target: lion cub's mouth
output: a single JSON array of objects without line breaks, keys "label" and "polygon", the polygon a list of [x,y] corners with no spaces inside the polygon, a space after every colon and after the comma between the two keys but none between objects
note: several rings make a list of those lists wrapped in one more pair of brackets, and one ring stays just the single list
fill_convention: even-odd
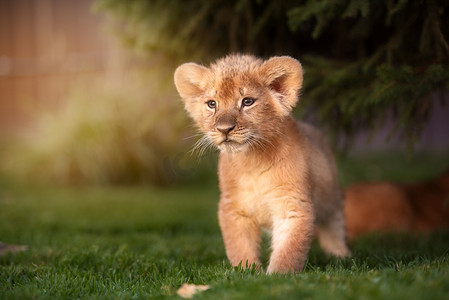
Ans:
[{"label": "lion cub's mouth", "polygon": [[218,143],[219,147],[221,145],[238,145],[242,144],[237,141],[228,137],[227,137],[223,139],[221,139],[223,140]]},{"label": "lion cub's mouth", "polygon": [[244,147],[244,143],[237,140],[233,138],[228,136],[223,138],[217,144],[217,148],[218,146],[219,150],[228,152],[233,153],[240,152],[246,147]]},{"label": "lion cub's mouth", "polygon": [[238,142],[234,140],[229,138],[230,137],[228,137],[224,138],[220,143],[219,141],[219,144],[234,143],[238,143]]}]

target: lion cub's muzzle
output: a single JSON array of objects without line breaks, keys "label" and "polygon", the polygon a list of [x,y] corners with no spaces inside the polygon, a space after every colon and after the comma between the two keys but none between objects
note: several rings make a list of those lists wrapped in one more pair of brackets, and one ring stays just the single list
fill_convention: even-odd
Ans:
[{"label": "lion cub's muzzle", "polygon": [[219,143],[227,142],[231,142],[230,135],[232,131],[236,128],[237,124],[237,117],[232,114],[224,114],[220,116],[216,119],[215,125],[215,129],[219,132],[220,132],[222,136],[222,141]]}]

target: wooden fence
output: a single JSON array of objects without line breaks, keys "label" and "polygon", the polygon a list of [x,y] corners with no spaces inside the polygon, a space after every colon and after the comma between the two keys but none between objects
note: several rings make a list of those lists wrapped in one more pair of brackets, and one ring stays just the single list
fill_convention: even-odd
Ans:
[{"label": "wooden fence", "polygon": [[34,113],[43,107],[53,107],[58,105],[63,99],[71,82],[87,76],[103,76],[111,61],[111,54],[118,49],[117,43],[112,42],[104,27],[102,16],[91,14],[91,7],[94,0],[0,0],[0,134],[15,129],[33,119]]}]

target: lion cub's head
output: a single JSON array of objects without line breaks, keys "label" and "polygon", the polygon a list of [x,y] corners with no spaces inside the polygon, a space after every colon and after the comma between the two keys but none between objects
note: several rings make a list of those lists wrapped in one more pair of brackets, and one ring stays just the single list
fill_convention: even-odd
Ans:
[{"label": "lion cub's head", "polygon": [[280,125],[295,105],[298,99],[298,94],[302,84],[303,76],[301,65],[297,60],[286,56],[273,58],[263,61],[252,56],[232,55],[219,60],[208,68],[194,63],[187,63],[178,67],[174,75],[175,85],[184,102],[186,109],[204,134],[203,142],[216,145],[221,151],[236,152],[257,148],[264,148],[270,145],[273,139],[282,134]]}]

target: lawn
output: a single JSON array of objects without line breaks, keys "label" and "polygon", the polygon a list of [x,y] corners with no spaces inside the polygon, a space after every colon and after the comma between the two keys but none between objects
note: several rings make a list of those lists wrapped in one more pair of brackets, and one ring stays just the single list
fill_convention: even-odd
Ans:
[{"label": "lawn", "polygon": [[[361,238],[351,243],[353,257],[346,259],[327,258],[314,243],[304,272],[295,275],[269,276],[252,271],[242,271],[231,267],[227,262],[217,222],[216,209],[219,192],[213,171],[208,171],[195,178],[163,188],[142,186],[114,187],[58,187],[15,183],[7,179],[0,180],[0,241],[10,244],[27,245],[29,250],[0,256],[0,299],[34,299],[111,298],[115,299],[144,298],[177,298],[176,291],[183,283],[206,284],[212,288],[199,294],[195,298],[226,299],[449,299],[449,231],[442,231],[426,236],[411,236],[395,234],[373,235]],[[449,163],[449,156],[418,157],[411,161],[389,155],[372,158],[359,158],[347,157],[340,162],[341,180],[343,186],[360,179],[421,180],[443,170]],[[269,251],[264,251],[265,262]]]}]

